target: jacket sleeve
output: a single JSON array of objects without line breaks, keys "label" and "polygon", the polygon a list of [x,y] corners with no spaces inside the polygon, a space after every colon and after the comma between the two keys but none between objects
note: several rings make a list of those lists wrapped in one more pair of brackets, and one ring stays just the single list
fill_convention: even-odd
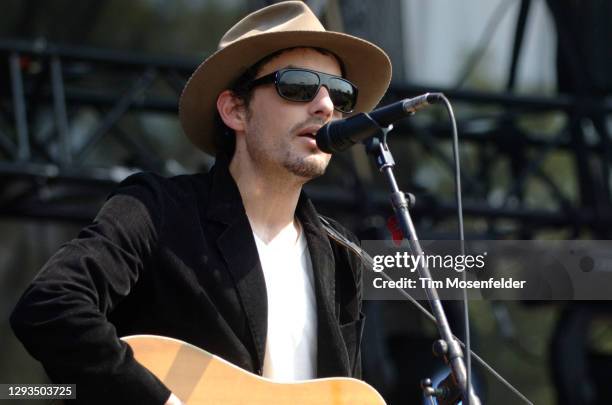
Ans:
[{"label": "jacket sleeve", "polygon": [[42,363],[49,376],[54,382],[76,384],[77,402],[90,404],[105,403],[132,403],[163,404],[171,393],[158,379],[135,360],[129,346],[118,338],[115,328],[107,319],[107,315],[130,291],[139,278],[148,268],[147,264],[155,253],[158,234],[162,224],[163,205],[158,186],[151,176],[136,175],[125,181],[104,205],[91,225],[83,229],[77,238],[65,244],[45,265],[19,300],[10,320],[13,330],[30,354]]}]

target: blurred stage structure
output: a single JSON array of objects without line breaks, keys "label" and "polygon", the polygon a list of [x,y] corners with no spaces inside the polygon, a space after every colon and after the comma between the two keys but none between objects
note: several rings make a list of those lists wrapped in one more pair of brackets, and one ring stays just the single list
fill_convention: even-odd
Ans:
[{"label": "blurred stage structure", "polygon": [[[152,113],[176,116],[179,91],[198,62],[194,60],[173,60],[98,49],[69,47],[37,42],[0,40],[1,73],[0,160],[0,215],[83,221],[91,219],[111,187],[133,170],[150,170],[172,175],[172,164],[148,142],[145,128],[126,129],[124,122]],[[463,180],[466,216],[486,220],[488,225],[479,238],[504,236],[504,231],[495,226],[496,220],[504,220],[504,229],[510,228],[514,237],[530,238],[541,229],[566,230],[566,237],[575,237],[586,231],[593,237],[605,238],[612,228],[610,162],[612,147],[605,121],[612,111],[612,100],[587,94],[546,97],[518,96],[512,93],[515,68],[512,68],[506,93],[490,93],[393,84],[384,103],[430,91],[443,91],[455,105],[463,150]],[[399,123],[393,135],[393,145],[415,144],[451,175],[452,163],[447,148],[450,135],[446,119],[413,120],[409,118]],[[359,170],[350,170],[347,160],[345,174],[354,176],[353,189],[314,185],[310,190],[313,197],[331,211],[358,212],[360,207],[387,209],[387,194],[366,192]],[[419,199],[424,187],[415,184],[404,187],[417,195],[416,216],[420,222],[435,224],[455,216],[455,204],[451,194],[446,198],[428,193]],[[554,133],[539,134],[519,123],[521,119],[553,113],[560,116],[562,123]],[[118,156],[90,164],[91,152],[110,138],[124,149]],[[539,181],[548,202],[546,207],[530,207],[525,190],[532,181]],[[573,178],[561,177],[544,166],[550,155],[561,155],[568,174],[573,172]],[[502,191],[496,173],[501,162],[505,165],[507,183]],[[577,184],[577,195],[568,194],[561,183]],[[90,117],[88,126],[73,124],[76,119],[83,121],[83,113]]]},{"label": "blurred stage structure", "polygon": [[[525,96],[514,93],[518,62],[531,0],[521,0],[505,91],[492,93],[449,88],[426,88],[394,82],[383,104],[429,91],[443,91],[456,108],[462,152],[462,176],[467,232],[470,239],[514,238],[531,239],[546,235],[561,239],[583,238],[608,239],[612,236],[611,177],[612,147],[608,123],[612,114],[611,77],[605,77],[611,59],[609,43],[612,33],[609,23],[604,32],[586,29],[594,18],[610,15],[610,5],[597,0],[578,11],[572,1],[547,1],[558,28],[558,70],[560,94],[553,96]],[[94,48],[65,46],[46,42],[0,39],[0,216],[68,221],[85,223],[91,220],[112,188],[132,171],[149,170],[168,175],[194,170],[182,166],[159,139],[159,131],[172,138],[182,137],[176,116],[178,98],[183,85],[200,60],[159,57]],[[449,126],[443,111],[432,108],[397,124],[390,141],[399,164],[397,173],[403,189],[417,195],[414,217],[422,238],[456,237]],[[361,153],[353,151],[337,156],[326,179],[305,188],[324,213],[340,218],[363,235],[384,235],[385,218],[390,215],[387,193],[377,186],[370,166]],[[591,317],[603,309],[569,304],[562,317],[553,343],[555,350],[569,350],[581,338]],[[572,387],[572,379],[587,375],[584,353],[573,351],[572,364],[555,364],[560,402],[576,405],[589,396]],[[205,169],[213,160],[199,157],[196,169]],[[568,337],[568,326],[574,328],[576,339]],[[441,184],[437,190],[430,189],[432,179]],[[603,380],[596,383],[600,390],[607,385]],[[426,168],[437,167],[434,177]]]}]

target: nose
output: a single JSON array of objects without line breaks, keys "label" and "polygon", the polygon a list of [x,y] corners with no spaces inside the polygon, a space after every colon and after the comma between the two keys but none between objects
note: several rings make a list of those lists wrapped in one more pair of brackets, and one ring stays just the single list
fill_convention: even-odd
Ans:
[{"label": "nose", "polygon": [[313,115],[317,115],[323,117],[326,121],[330,120],[334,113],[334,105],[329,94],[327,87],[321,86],[317,94],[314,99],[310,103],[310,113]]}]

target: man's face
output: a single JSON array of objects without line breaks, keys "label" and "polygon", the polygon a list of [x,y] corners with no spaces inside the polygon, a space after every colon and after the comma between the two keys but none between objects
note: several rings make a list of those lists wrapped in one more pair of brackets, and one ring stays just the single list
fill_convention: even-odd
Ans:
[{"label": "man's face", "polygon": [[[272,83],[256,87],[253,91],[247,116],[244,141],[248,155],[254,165],[268,172],[282,170],[306,180],[322,175],[328,165],[331,155],[320,152],[312,135],[323,125],[331,121],[342,117],[341,113],[335,110],[326,87],[322,86],[313,100],[309,102],[299,102],[289,101],[280,97]],[[256,77],[258,78],[285,67],[305,68],[340,76],[342,72],[337,61],[333,56],[323,54],[313,49],[299,48],[284,52],[264,65]]]}]

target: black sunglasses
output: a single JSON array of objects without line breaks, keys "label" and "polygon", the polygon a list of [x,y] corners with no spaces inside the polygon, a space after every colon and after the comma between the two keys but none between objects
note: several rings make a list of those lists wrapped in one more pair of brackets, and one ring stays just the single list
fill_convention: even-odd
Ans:
[{"label": "black sunglasses", "polygon": [[358,92],[358,88],[351,82],[341,77],[321,72],[300,68],[284,68],[276,71],[252,81],[249,86],[250,89],[263,84],[274,83],[277,91],[281,97],[290,101],[303,102],[308,102],[314,100],[322,84],[327,88],[335,109],[344,113],[351,113],[355,106]]}]

